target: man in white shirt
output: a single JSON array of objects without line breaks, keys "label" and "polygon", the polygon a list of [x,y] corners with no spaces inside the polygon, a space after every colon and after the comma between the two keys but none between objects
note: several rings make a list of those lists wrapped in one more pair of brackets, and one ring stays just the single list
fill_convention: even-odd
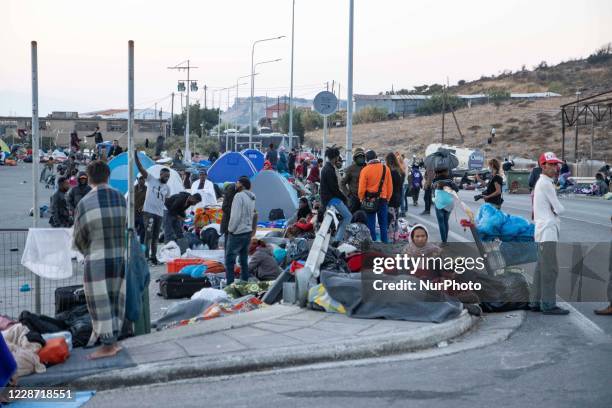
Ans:
[{"label": "man in white shirt", "polygon": [[142,165],[138,156],[137,151],[134,151],[135,163],[141,175],[146,180],[147,188],[143,209],[143,216],[145,228],[145,256],[154,264],[158,263],[156,256],[160,231],[165,209],[165,201],[170,195],[170,189],[167,183],[170,177],[170,172],[168,168],[161,169],[159,178],[152,175],[147,172]]},{"label": "man in white shirt", "polygon": [[558,265],[556,249],[560,233],[560,220],[559,216],[564,210],[556,195],[554,178],[558,171],[560,161],[553,152],[547,152],[540,155],[539,162],[542,172],[535,186],[533,206],[534,210],[535,232],[534,237],[538,245],[538,261],[534,278],[534,289],[535,295],[531,305],[531,311],[540,311],[544,314],[553,315],[567,315],[569,311],[556,306],[556,282],[558,274]]},{"label": "man in white shirt", "polygon": [[202,200],[192,208],[194,212],[198,208],[203,208],[207,206],[213,206],[217,205],[217,199],[213,183],[207,179],[207,172],[204,168],[199,171],[199,179],[192,183],[191,190],[191,194],[200,194]]}]

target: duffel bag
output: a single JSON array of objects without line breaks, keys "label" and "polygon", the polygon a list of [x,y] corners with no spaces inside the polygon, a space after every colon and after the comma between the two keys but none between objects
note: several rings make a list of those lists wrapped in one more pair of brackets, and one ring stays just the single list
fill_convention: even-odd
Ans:
[{"label": "duffel bag", "polygon": [[188,275],[180,274],[164,274],[157,281],[159,284],[159,291],[158,295],[166,299],[171,299],[190,298],[195,293],[204,288],[210,287],[212,286],[210,281],[206,276],[195,278]]},{"label": "duffel bag", "polygon": [[65,311],[70,310],[77,306],[86,304],[85,294],[84,292],[83,285],[71,285],[73,286],[60,287],[55,289],[55,316]]}]

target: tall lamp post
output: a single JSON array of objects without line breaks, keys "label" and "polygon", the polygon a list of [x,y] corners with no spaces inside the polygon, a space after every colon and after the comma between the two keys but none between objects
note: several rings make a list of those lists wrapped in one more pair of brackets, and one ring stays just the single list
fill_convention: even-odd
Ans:
[{"label": "tall lamp post", "polygon": [[[236,86],[236,98],[235,105],[236,109],[238,107],[239,89],[239,83],[240,79],[247,78],[251,76],[253,74],[249,74],[249,75],[242,76],[238,78],[237,77]],[[236,120],[236,129],[237,127],[237,118]]]},{"label": "tall lamp post", "polygon": [[253,115],[254,93],[254,57],[255,45],[259,43],[269,41],[281,39],[285,37],[284,35],[280,36],[263,39],[257,40],[252,44],[251,79],[251,89],[250,108],[250,112],[249,135],[249,149],[252,145],[253,127]]},{"label": "tall lamp post", "polygon": [[349,9],[349,34],[348,57],[348,69],[347,102],[347,111],[346,134],[346,160],[348,166],[352,163],[352,128],[353,106],[352,102],[353,96],[353,32],[354,10],[354,0],[350,0]]},{"label": "tall lamp post", "polygon": [[290,84],[289,107],[289,126],[288,130],[289,136],[289,150],[293,149],[292,148],[293,132],[293,89],[294,67],[294,27],[295,5],[295,0],[293,0],[292,5],[292,17],[291,40],[291,52],[290,75]]}]

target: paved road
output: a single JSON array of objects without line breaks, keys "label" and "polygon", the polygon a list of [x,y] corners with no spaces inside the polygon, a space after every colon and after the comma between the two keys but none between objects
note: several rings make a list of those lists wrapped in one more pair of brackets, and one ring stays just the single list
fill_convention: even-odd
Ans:
[{"label": "paved road", "polygon": [[[561,242],[609,242],[612,238],[612,202],[599,199],[575,198],[568,198],[560,200],[566,211],[561,215]],[[507,213],[524,217],[530,220],[531,214],[531,199],[529,195],[523,194],[504,194],[504,202],[501,209]],[[433,209],[431,216],[417,216],[424,209],[422,198],[417,207],[409,206],[408,217],[411,223],[415,220],[425,223],[433,232],[438,231],[436,218]],[[466,217],[462,210],[455,210],[451,216],[450,224],[451,231],[455,233],[449,236],[449,241],[461,241],[458,235],[472,242],[470,231],[464,231],[457,221]],[[477,214],[482,201],[474,202],[473,197],[476,193],[472,191],[466,191],[460,190],[459,197]],[[434,233],[434,238],[439,239],[438,234]]]},{"label": "paved road", "polygon": [[557,408],[562,407],[610,407],[612,403],[612,389],[609,382],[612,377],[612,339],[607,335],[586,330],[570,317],[546,316],[530,313],[522,327],[507,341],[487,347],[445,356],[413,360],[400,355],[362,362],[344,362],[218,378],[192,380],[99,392],[86,407],[174,406],[191,407],[209,406],[214,407],[300,407],[327,406],[356,408],[378,406],[401,407],[441,407],[472,408],[477,406]]}]

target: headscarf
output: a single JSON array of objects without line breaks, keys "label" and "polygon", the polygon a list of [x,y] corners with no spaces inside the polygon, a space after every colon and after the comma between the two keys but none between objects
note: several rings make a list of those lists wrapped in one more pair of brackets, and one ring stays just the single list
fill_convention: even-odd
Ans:
[{"label": "headscarf", "polygon": [[[441,249],[437,245],[433,244],[429,241],[430,236],[429,232],[425,226],[421,224],[416,224],[410,229],[409,240],[409,244],[406,246],[405,251],[409,257],[428,256],[435,256],[440,254]],[[416,229],[420,229],[419,228],[424,230],[428,238],[427,243],[422,247],[418,247],[413,241],[413,235]]]},{"label": "headscarf", "polygon": [[308,201],[305,197],[301,197],[299,202],[304,202],[306,203],[306,207],[299,207],[297,213],[297,219],[298,221],[303,218],[307,218],[311,215],[312,211],[310,205]]}]

